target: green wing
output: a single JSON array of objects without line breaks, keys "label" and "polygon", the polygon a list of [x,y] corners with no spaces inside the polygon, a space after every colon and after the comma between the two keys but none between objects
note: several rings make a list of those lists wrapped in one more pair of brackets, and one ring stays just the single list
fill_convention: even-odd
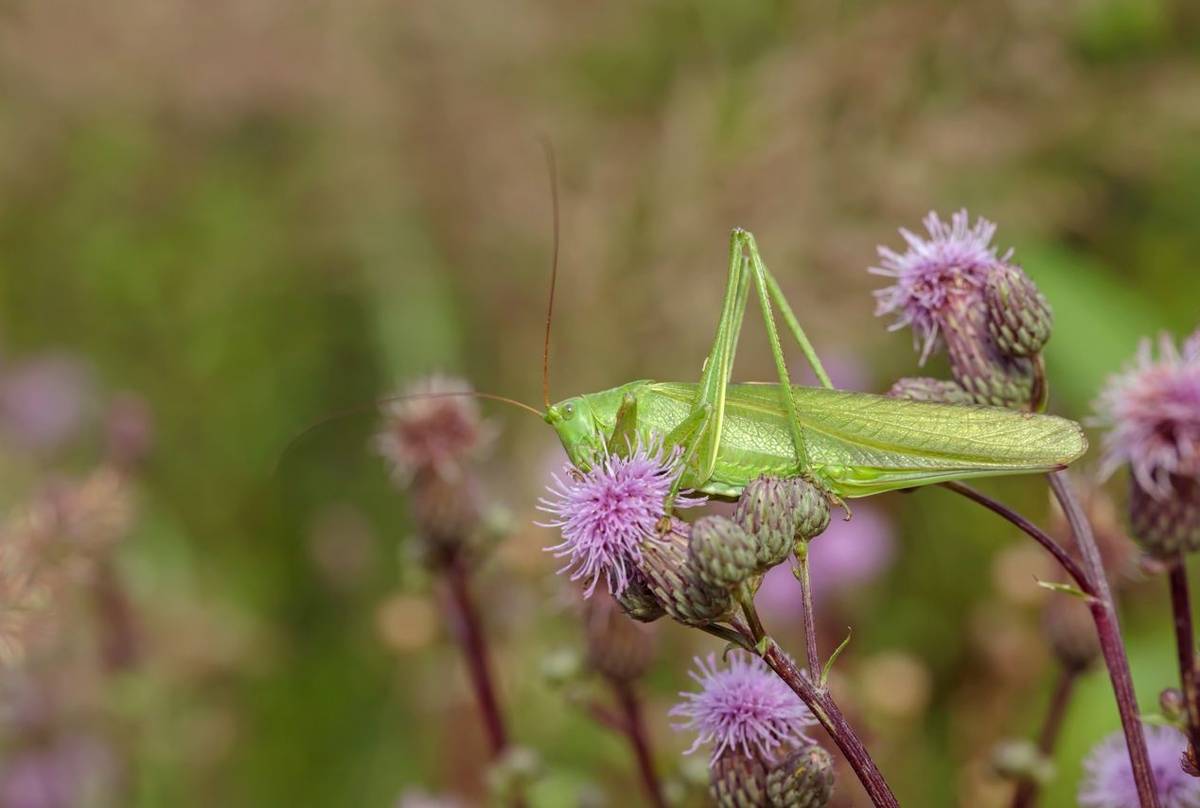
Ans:
[{"label": "green wing", "polygon": [[[760,474],[793,474],[805,471],[822,479],[839,495],[853,497],[956,479],[1046,471],[1066,466],[1087,450],[1087,441],[1079,424],[1063,418],[990,407],[914,402],[865,393],[804,387],[792,388],[808,446],[810,469],[798,468],[786,419],[778,400],[775,384],[742,384],[729,386],[724,427],[717,465],[710,480],[698,482],[702,491],[735,496],[744,484]],[[691,384],[655,383],[648,386],[641,406],[649,427],[657,431],[684,414],[697,389]]]}]

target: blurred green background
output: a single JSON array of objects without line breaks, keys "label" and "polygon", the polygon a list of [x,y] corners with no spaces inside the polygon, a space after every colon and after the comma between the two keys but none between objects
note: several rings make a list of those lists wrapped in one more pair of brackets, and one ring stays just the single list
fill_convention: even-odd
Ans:
[{"label": "blurred green background", "polygon": [[[16,510],[53,476],[86,474],[104,454],[105,414],[126,392],[138,395],[153,418],[154,444],[136,477],[137,516],[115,555],[139,633],[137,664],[92,676],[88,700],[61,722],[102,740],[114,772],[107,805],[390,805],[414,789],[482,802],[486,750],[435,589],[410,560],[405,502],[370,449],[371,408],[289,441],[320,416],[368,402],[429,371],[455,372],[482,389],[537,403],[552,216],[539,138],[554,142],[560,168],[562,259],[550,381],[556,399],[638,378],[695,380],[716,320],[730,226],[751,228],[820,351],[860,389],[879,391],[916,368],[908,333],[891,333],[873,315],[875,245],[900,246],[897,227],[916,229],[927,210],[985,215],[1056,308],[1056,330],[1047,355],[1055,411],[1081,419],[1106,376],[1124,364],[1143,335],[1194,330],[1200,308],[1200,6],[1187,0],[822,2],[478,3],[129,0],[118,5],[13,0],[0,13],[0,360],[10,374],[49,358],[73,367],[80,423],[70,439],[31,449],[12,426],[3,469],[5,506]],[[1041,559],[996,518],[936,490],[874,503],[895,536],[894,561],[876,578],[841,592],[827,649],[851,623],[855,638],[841,668],[846,701],[905,806],[1005,805],[1009,787],[987,770],[994,743],[1035,732],[1054,675],[1039,633]],[[546,652],[579,645],[579,627],[532,507],[558,457],[552,433],[516,410],[486,408],[500,433],[484,473],[513,528],[477,578],[513,735],[543,758],[537,805],[627,804],[637,784],[626,748],[537,676]],[[1164,584],[1146,575],[1121,591],[1134,673],[1145,710],[1173,677]],[[644,688],[661,769],[676,780],[688,740],[671,732],[667,715],[694,653],[720,649],[700,635],[662,624],[658,660]],[[1103,671],[1088,674],[1072,707],[1047,805],[1071,804],[1083,753],[1118,724]],[[766,343],[752,314],[736,372],[744,380],[773,375]],[[1049,514],[1044,485],[1033,479],[984,486],[1042,520]],[[10,762],[29,741],[10,720],[5,749]],[[840,805],[863,805],[856,783],[842,776]]]}]

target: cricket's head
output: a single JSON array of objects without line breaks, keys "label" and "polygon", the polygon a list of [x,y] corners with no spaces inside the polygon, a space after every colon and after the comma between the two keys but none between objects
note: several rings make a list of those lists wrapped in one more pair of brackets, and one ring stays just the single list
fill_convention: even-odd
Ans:
[{"label": "cricket's head", "polygon": [[588,470],[593,457],[608,450],[607,441],[614,428],[617,414],[626,395],[632,392],[645,383],[639,381],[601,392],[575,396],[549,406],[543,416],[544,420],[554,428],[572,464],[581,469]]},{"label": "cricket's head", "polygon": [[579,395],[549,406],[544,415],[544,419],[556,432],[572,464],[585,470],[590,464],[589,460],[604,449],[604,432],[594,416],[588,395]]}]

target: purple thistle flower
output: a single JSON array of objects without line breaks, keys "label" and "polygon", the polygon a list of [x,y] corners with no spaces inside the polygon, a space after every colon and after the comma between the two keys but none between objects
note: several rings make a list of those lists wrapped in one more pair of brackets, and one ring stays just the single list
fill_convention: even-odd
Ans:
[{"label": "purple thistle flower", "polygon": [[1148,339],[1140,345],[1135,365],[1124,373],[1113,377],[1097,402],[1098,422],[1111,428],[1105,437],[1104,472],[1109,474],[1128,461],[1138,486],[1157,499],[1165,499],[1172,494],[1171,475],[1200,478],[1200,331],[1196,331],[1179,351],[1167,334],[1159,339],[1159,357],[1155,360],[1151,343]]},{"label": "purple thistle flower", "polygon": [[716,655],[711,653],[706,659],[695,658],[697,670],[689,674],[701,687],[701,692],[680,692],[684,701],[671,709],[670,715],[685,718],[686,722],[674,725],[676,730],[697,730],[697,738],[685,754],[690,754],[706,743],[714,743],[711,761],[715,762],[725,750],[738,750],[749,756],[756,753],[766,762],[771,762],[773,753],[781,745],[799,746],[812,743],[804,731],[816,722],[810,711],[784,682],[773,674],[761,659],[743,654],[733,654],[726,669],[718,667]]},{"label": "purple thistle flower", "polygon": [[[567,463],[562,476],[552,474],[553,484],[547,487],[551,497],[539,500],[539,509],[552,515],[554,520],[538,526],[561,528],[563,542],[544,549],[569,561],[558,572],[571,572],[570,580],[589,580],[583,596],[590,597],[601,577],[605,578],[610,592],[618,596],[625,590],[641,558],[641,542],[657,537],[657,526],[665,515],[664,503],[674,483],[683,470],[679,448],[664,456],[661,443],[643,444],[639,442],[626,457],[609,454],[597,458],[586,473]],[[703,504],[704,499],[679,495],[674,502],[677,509]]]},{"label": "purple thistle flower", "polygon": [[880,265],[869,268],[869,273],[896,278],[896,284],[874,292],[877,302],[876,315],[896,314],[898,318],[889,330],[895,330],[912,325],[915,345],[921,346],[921,364],[925,361],[937,343],[941,327],[941,314],[953,297],[962,294],[981,295],[988,270],[1011,259],[1012,250],[999,257],[991,242],[997,226],[981,217],[970,227],[968,212],[964,209],[953,214],[949,223],[942,221],[935,212],[930,212],[923,222],[929,234],[929,238],[923,238],[902,227],[899,231],[909,247],[903,254],[879,245]]},{"label": "purple thistle flower", "polygon": [[[1125,740],[1121,731],[1110,735],[1094,747],[1084,762],[1085,773],[1078,795],[1080,808],[1137,808],[1140,804]],[[1200,780],[1185,773],[1180,766],[1180,758],[1187,744],[1186,737],[1174,727],[1145,725],[1145,732],[1151,766],[1162,808],[1197,808],[1200,804]]]}]

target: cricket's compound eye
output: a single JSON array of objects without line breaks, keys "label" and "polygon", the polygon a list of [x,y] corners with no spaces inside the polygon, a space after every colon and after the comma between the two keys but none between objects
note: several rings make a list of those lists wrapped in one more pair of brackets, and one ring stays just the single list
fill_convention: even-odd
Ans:
[{"label": "cricket's compound eye", "polygon": [[564,405],[562,410],[563,420],[569,420],[574,417],[575,411],[575,407],[573,403],[568,403]]}]

